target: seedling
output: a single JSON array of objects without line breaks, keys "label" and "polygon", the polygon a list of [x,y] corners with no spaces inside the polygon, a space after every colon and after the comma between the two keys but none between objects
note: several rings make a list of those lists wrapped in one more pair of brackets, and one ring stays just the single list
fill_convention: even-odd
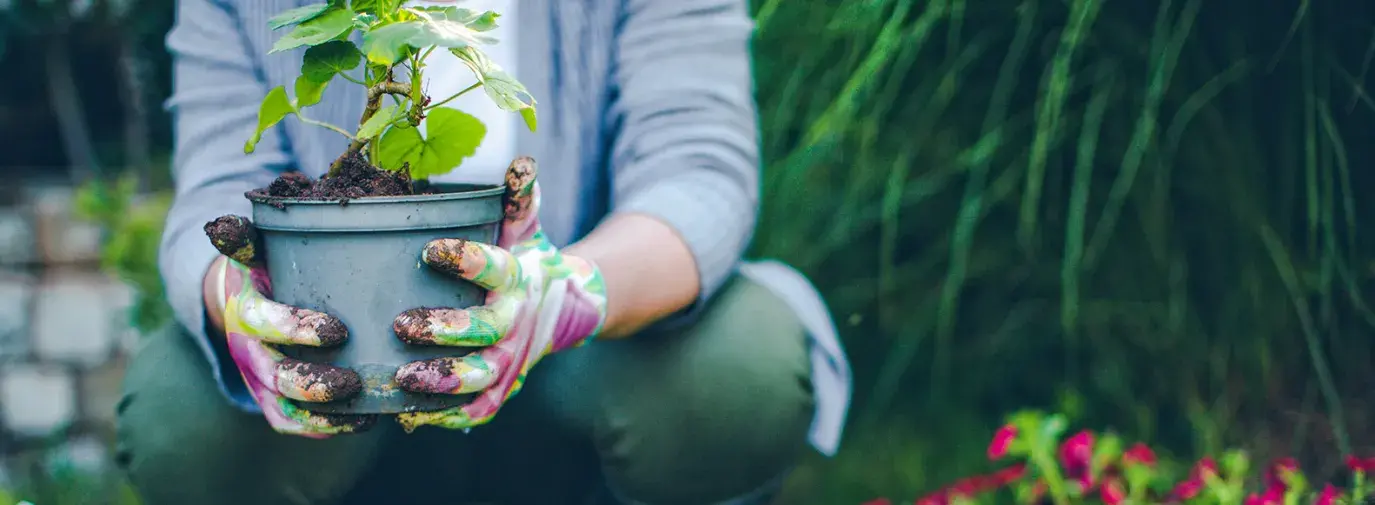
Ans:
[{"label": "seedling", "polygon": [[[480,87],[503,110],[519,113],[531,132],[536,128],[535,101],[524,86],[487,57],[477,46],[498,42],[489,34],[497,25],[499,14],[449,6],[410,6],[403,0],[333,0],[287,10],[268,20],[272,30],[292,29],[274,43],[269,55],[305,47],[300,74],[290,95],[284,85],[270,89],[260,105],[257,129],[245,145],[245,153],[252,153],[264,132],[292,114],[305,123],[334,131],[350,139],[349,148],[332,163],[326,178],[339,176],[349,160],[361,156],[371,165],[420,180],[448,173],[476,151],[487,129],[476,117],[444,105]],[[337,79],[366,88],[366,103],[357,127],[350,129],[309,118],[306,110],[319,103],[326,88]],[[436,51],[448,51],[471,70],[477,81],[472,86],[436,101],[424,90],[426,61]],[[424,123],[426,132],[423,137],[417,127]],[[353,40],[362,40],[361,49]]]}]

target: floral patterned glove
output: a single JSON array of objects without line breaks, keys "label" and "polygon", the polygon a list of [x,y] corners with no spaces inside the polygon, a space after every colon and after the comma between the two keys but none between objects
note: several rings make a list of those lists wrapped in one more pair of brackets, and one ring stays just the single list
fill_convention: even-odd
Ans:
[{"label": "floral patterned glove", "polygon": [[238,216],[225,216],[206,224],[205,231],[217,249],[227,257],[211,275],[213,291],[218,297],[209,304],[212,310],[218,309],[223,316],[228,349],[249,391],[271,426],[280,433],[322,438],[335,434],[363,431],[373,424],[377,417],[313,413],[299,408],[291,400],[306,402],[323,402],[351,397],[361,391],[361,380],[354,371],[327,365],[303,362],[283,355],[274,345],[333,346],[344,341],[348,333],[341,321],[327,314],[287,306],[270,300],[271,286],[256,246],[257,232],[248,219]]},{"label": "floral patterned glove", "polygon": [[490,421],[507,400],[520,390],[527,373],[543,356],[589,342],[601,329],[606,317],[605,285],[596,266],[585,259],[561,253],[545,236],[538,221],[539,193],[534,159],[523,157],[513,161],[506,176],[505,216],[497,246],[456,239],[440,239],[425,245],[422,260],[431,267],[475,283],[489,291],[485,305],[462,309],[440,308],[416,308],[397,316],[393,327],[398,338],[412,344],[484,348],[465,357],[432,359],[408,364],[399,369],[396,376],[399,386],[410,391],[447,394],[481,393],[469,404],[440,411],[398,414],[398,420],[408,432],[423,424],[463,430]]}]

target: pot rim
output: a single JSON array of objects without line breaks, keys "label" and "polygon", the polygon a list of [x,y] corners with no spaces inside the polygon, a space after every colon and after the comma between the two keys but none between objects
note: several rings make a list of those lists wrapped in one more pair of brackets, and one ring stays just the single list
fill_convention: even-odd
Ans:
[{"label": "pot rim", "polygon": [[[458,183],[432,183],[435,188],[472,188],[441,193],[429,194],[354,198],[347,200],[349,206],[358,205],[408,203],[457,200],[503,195],[506,189],[504,185],[489,185]],[[244,196],[252,202],[273,205],[281,204],[292,205],[318,205],[339,206],[344,199],[309,199],[294,197],[276,197],[267,195],[262,188],[246,192]]]}]

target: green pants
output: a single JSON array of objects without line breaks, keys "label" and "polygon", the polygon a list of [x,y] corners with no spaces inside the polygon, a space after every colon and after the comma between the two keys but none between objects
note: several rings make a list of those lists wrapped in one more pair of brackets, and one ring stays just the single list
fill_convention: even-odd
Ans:
[{"label": "green pants", "polygon": [[118,410],[118,459],[147,505],[424,504],[498,503],[580,504],[597,503],[695,504],[722,503],[769,488],[801,456],[814,409],[804,332],[789,308],[764,288],[737,276],[693,326],[659,334],[642,334],[623,341],[602,341],[548,357],[531,371],[527,384],[490,423],[465,433],[425,427],[408,436],[386,418],[368,433],[314,440],[275,434],[261,416],[236,410],[220,395],[201,354],[184,331],[170,331],[150,337],[131,360]]}]

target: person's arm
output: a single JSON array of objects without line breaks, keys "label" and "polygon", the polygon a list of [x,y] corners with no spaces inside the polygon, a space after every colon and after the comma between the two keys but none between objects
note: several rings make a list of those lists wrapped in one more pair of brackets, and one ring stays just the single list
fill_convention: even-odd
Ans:
[{"label": "person's arm", "polygon": [[587,259],[598,266],[606,285],[607,297],[607,317],[598,338],[615,339],[629,336],[648,325],[686,307],[698,297],[700,283],[692,254],[682,239],[664,222],[646,215],[623,213],[613,216],[599,225],[583,240],[564,249],[567,253]]},{"label": "person's arm", "polygon": [[580,242],[567,248],[571,254],[586,256],[597,264],[607,282],[608,316],[603,337],[626,336],[665,317],[702,304],[713,295],[734,270],[754,231],[759,188],[758,131],[752,79],[749,40],[753,29],[745,0],[627,0],[617,45],[614,80],[616,87],[612,124],[620,124],[612,150],[612,215]]},{"label": "person's arm", "polygon": [[[173,92],[166,105],[173,118],[175,199],[167,217],[159,254],[159,267],[176,320],[193,334],[221,384],[242,382],[221,380],[222,356],[216,355],[216,345],[207,335],[207,309],[203,294],[204,280],[213,261],[220,256],[203,233],[204,224],[224,214],[251,215],[251,204],[242,196],[246,191],[269,184],[290,162],[280,131],[269,130],[253,155],[244,155],[243,144],[255,130],[258,105],[268,91],[245,40],[231,2],[216,0],[178,0],[176,22],[166,41],[173,60]],[[242,407],[252,404],[244,391],[230,393]]]}]

